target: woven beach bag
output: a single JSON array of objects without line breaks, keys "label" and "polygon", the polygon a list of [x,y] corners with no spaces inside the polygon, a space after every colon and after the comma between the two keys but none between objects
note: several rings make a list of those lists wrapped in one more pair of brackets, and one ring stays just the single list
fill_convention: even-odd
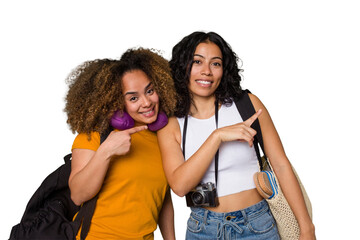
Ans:
[{"label": "woven beach bag", "polygon": [[[279,233],[282,240],[294,240],[299,239],[300,235],[300,229],[297,221],[278,183],[278,194],[274,196],[270,199],[266,199],[269,205],[271,211],[276,221]],[[305,202],[310,217],[312,220],[312,206],[310,200],[302,183],[296,171],[292,165],[293,171],[297,179],[301,189]],[[268,171],[272,171],[272,168],[269,161],[264,161],[264,170]],[[277,184],[278,182],[277,177],[273,171],[273,173]]]}]

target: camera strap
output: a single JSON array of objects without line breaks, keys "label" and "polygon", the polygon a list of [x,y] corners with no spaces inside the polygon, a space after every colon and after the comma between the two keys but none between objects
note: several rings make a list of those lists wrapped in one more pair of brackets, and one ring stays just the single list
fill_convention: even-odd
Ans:
[{"label": "camera strap", "polygon": [[[186,135],[188,120],[188,115],[186,115],[184,121],[183,133],[182,140],[183,138],[182,145],[182,150],[184,158],[185,158],[185,149]],[[217,188],[218,174],[218,163],[219,153],[219,149],[218,149],[215,155],[215,184]],[[216,129],[218,129],[218,102],[216,99],[215,104],[215,117]]]}]

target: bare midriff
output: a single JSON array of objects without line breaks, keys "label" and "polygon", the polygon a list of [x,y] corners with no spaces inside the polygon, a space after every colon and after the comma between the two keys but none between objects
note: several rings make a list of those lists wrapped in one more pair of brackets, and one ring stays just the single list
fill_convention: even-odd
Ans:
[{"label": "bare midriff", "polygon": [[248,190],[233,194],[221,197],[219,197],[219,205],[216,207],[204,207],[207,209],[211,211],[223,213],[237,211],[251,206],[259,202],[263,199],[256,189],[252,189]]}]

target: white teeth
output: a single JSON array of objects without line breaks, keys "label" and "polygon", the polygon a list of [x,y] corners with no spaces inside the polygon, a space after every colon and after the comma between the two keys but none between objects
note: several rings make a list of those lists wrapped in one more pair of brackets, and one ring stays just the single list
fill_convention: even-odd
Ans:
[{"label": "white teeth", "polygon": [[143,112],[143,114],[148,114],[152,112],[154,110],[151,110],[147,112]]},{"label": "white teeth", "polygon": [[201,80],[197,81],[198,83],[210,85],[212,83],[208,81],[199,81]]}]

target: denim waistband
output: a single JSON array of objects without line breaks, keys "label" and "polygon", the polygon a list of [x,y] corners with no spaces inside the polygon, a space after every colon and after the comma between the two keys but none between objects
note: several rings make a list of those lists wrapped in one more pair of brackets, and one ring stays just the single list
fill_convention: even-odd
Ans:
[{"label": "denim waistband", "polygon": [[237,211],[222,213],[211,211],[204,208],[198,207],[191,207],[192,214],[194,214],[200,218],[217,220],[222,221],[229,221],[236,222],[244,220],[248,220],[259,215],[265,211],[269,210],[268,202],[267,204],[266,200],[263,200],[249,207]]}]

